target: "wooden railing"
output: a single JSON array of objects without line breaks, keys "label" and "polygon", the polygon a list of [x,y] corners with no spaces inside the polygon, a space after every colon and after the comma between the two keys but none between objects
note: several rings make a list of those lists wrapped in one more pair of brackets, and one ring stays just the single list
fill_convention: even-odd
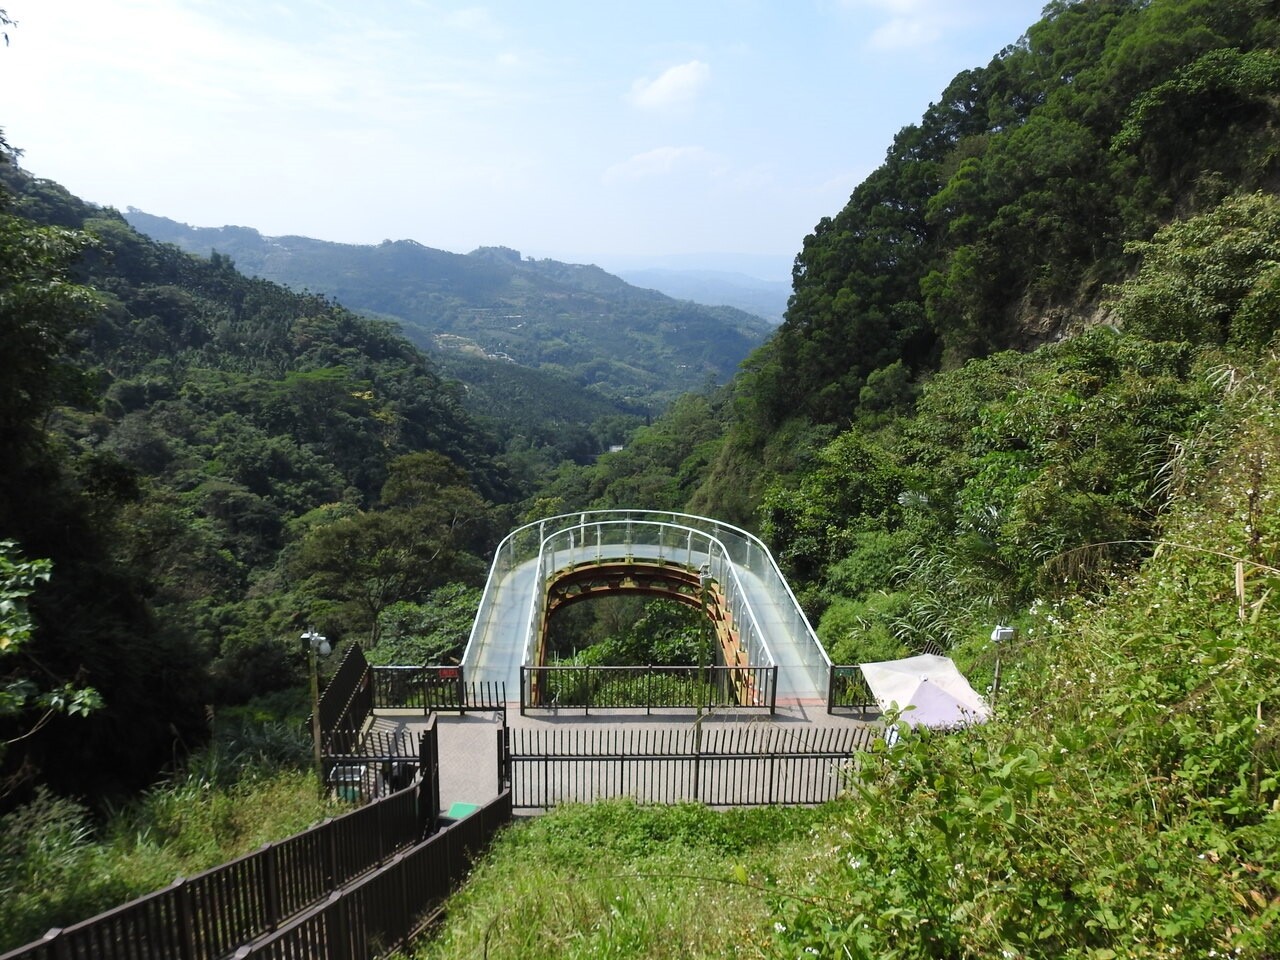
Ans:
[{"label": "wooden railing", "polygon": [[680,708],[753,707],[766,709],[772,714],[776,709],[777,666],[658,667],[654,666],[525,666],[521,668],[522,714],[532,709],[580,708],[589,713],[591,708],[606,709],[642,708],[650,713],[654,708],[675,707]]},{"label": "wooden railing", "polygon": [[370,667],[359,644],[351,644],[320,698],[319,712],[322,741],[326,753],[343,753],[342,745],[358,738],[373,708],[373,687]]},{"label": "wooden railing", "polygon": [[421,842],[424,827],[420,812],[420,782],[409,788],[232,861],[189,878],[179,878],[169,887],[72,926],[50,931],[42,940],[5,955],[3,960],[62,960],[72,958],[100,958],[104,960],[150,960],[166,956],[186,960],[211,960],[229,955],[241,945],[278,929],[286,920],[321,902],[333,891],[383,864],[397,852]]}]

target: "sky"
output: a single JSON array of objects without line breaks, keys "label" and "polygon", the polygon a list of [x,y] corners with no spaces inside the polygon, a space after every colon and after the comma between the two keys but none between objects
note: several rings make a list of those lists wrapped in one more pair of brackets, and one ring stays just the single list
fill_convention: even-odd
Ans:
[{"label": "sky", "polygon": [[880,164],[895,132],[919,119],[958,71],[984,65],[1039,18],[1044,0],[497,0],[487,3],[403,0],[0,0],[12,21],[0,51],[0,128],[28,171],[97,204],[142,210],[198,226],[244,225],[270,236],[291,234],[354,244],[406,239],[462,254],[483,245],[512,247],[529,256],[627,269],[649,266],[728,269],[780,281],[818,219],[839,213],[855,186]]}]

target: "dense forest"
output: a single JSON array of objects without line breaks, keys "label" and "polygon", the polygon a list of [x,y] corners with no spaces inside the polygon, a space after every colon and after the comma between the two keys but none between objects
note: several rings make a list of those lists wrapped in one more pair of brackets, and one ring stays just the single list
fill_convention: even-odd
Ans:
[{"label": "dense forest", "polygon": [[[618,452],[598,457],[526,457],[465,412],[458,386],[386,323],[359,317],[333,301],[242,276],[223,254],[204,260],[137,235],[117,212],[92,207],[7,163],[0,212],[0,343],[8,366],[0,395],[0,560],[6,583],[3,727],[7,804],[26,799],[32,786],[127,793],[208,734],[208,713],[298,687],[297,632],[310,625],[390,655],[448,656],[472,609],[488,549],[518,519],[596,505],[688,509],[756,528],[770,543],[836,660],[855,664],[941,644],[980,688],[1004,665],[996,722],[952,736],[918,736],[869,755],[849,779],[856,810],[833,812],[788,883],[735,866],[732,881],[761,891],[763,955],[853,957],[1275,955],[1280,931],[1280,675],[1277,336],[1280,325],[1280,4],[1270,0],[1054,0],[1020,40],[954,80],[839,210],[802,241],[785,322],[729,383],[680,396]],[[680,628],[656,613],[644,629],[678,652]],[[1018,627],[1018,641],[1000,651],[988,639],[997,621]]]}]

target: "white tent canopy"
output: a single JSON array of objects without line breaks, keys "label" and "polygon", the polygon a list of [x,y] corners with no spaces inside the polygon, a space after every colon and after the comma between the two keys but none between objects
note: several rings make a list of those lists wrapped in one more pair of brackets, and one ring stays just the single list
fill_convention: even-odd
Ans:
[{"label": "white tent canopy", "polygon": [[861,664],[861,669],[872,694],[883,711],[895,704],[904,711],[900,717],[903,723],[933,727],[948,727],[985,721],[990,715],[990,710],[983,698],[973,689],[950,658],[931,655],[920,655],[904,659]]}]

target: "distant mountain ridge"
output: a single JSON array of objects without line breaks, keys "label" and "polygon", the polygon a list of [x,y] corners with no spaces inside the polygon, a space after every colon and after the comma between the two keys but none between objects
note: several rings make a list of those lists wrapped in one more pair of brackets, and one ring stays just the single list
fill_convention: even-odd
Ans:
[{"label": "distant mountain ridge", "polygon": [[782,281],[767,280],[734,271],[654,268],[618,270],[617,275],[635,286],[657,290],[669,296],[706,305],[723,305],[737,308],[777,324],[782,322],[791,290],[790,284]]},{"label": "distant mountain ridge", "polygon": [[636,410],[664,405],[680,393],[731,378],[742,360],[771,334],[773,323],[734,307],[709,307],[633,286],[595,266],[523,258],[516,249],[485,246],[465,255],[429,248],[411,240],[386,241],[378,245],[342,244],[296,236],[268,237],[249,227],[200,228],[131,208],[124,215],[132,226],[155,239],[207,257],[214,252],[231,258],[242,272],[331,297],[350,308],[398,321],[408,338],[429,349],[518,364],[567,376],[598,395]]}]

